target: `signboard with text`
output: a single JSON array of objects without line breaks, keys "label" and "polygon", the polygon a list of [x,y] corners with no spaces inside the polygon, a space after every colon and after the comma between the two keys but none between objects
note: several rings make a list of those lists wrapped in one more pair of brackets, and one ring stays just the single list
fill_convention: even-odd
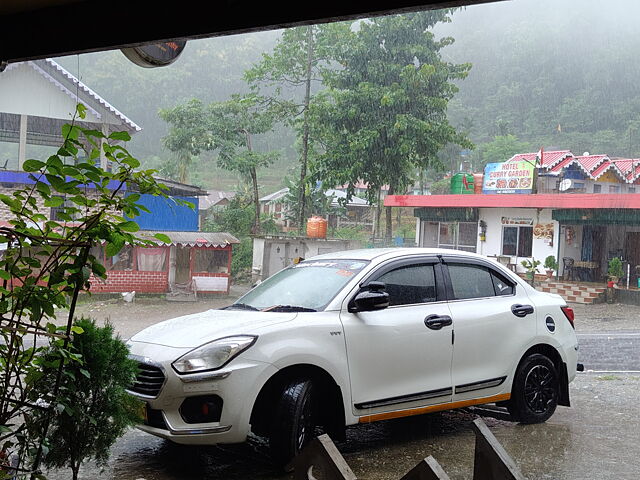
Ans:
[{"label": "signboard with text", "polygon": [[485,166],[482,192],[485,194],[532,194],[534,174],[534,164],[524,161],[518,162],[490,163]]}]

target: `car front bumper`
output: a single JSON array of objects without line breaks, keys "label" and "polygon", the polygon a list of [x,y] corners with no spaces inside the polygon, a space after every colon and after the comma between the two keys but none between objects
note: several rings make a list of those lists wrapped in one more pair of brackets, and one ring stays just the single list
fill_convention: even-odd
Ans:
[{"label": "car front bumper", "polygon": [[[143,364],[148,364],[160,369],[164,375],[164,381],[157,395],[146,395],[129,389],[129,393],[139,398],[146,403],[145,423],[138,425],[139,430],[182,444],[207,445],[227,443],[239,443],[245,441],[250,429],[250,422],[251,411],[261,387],[278,370],[273,365],[240,357],[219,370],[197,374],[181,375],[175,372],[171,365],[173,361],[188,351],[164,346],[138,343],[133,342],[130,346],[132,358]],[[223,400],[219,421],[196,423],[187,422],[181,413],[181,408],[186,398],[214,395]]]}]

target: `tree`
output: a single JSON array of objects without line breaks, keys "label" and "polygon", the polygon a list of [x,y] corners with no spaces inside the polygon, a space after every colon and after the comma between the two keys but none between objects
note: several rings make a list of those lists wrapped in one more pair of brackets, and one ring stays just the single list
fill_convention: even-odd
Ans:
[{"label": "tree", "polygon": [[332,205],[334,197],[326,195],[326,191],[317,185],[313,188],[310,188],[308,193],[304,196],[307,196],[304,206],[300,206],[299,203],[301,197],[299,193],[300,184],[293,181],[285,176],[284,183],[289,190],[283,199],[285,210],[284,215],[288,220],[297,221],[299,217],[299,212],[303,212],[304,218],[313,215],[325,216],[330,215],[345,215],[346,211],[344,207],[339,205],[335,206]]},{"label": "tree", "polygon": [[162,140],[164,146],[176,154],[176,180],[183,183],[188,181],[193,156],[198,156],[204,148],[208,146],[207,140],[206,117],[205,107],[199,99],[193,99],[186,103],[178,105],[173,108],[159,110],[159,116],[170,125],[169,133]]},{"label": "tree", "polygon": [[480,167],[487,163],[505,162],[515,154],[524,153],[531,151],[531,145],[527,142],[522,142],[514,135],[509,134],[502,136],[495,136],[493,141],[483,144],[478,152],[481,159]]},{"label": "tree", "polygon": [[204,151],[215,151],[217,155],[217,164],[223,169],[237,172],[251,184],[255,211],[253,233],[260,233],[260,216],[259,193],[257,178],[257,169],[270,165],[279,155],[274,152],[257,152],[253,146],[253,138],[271,131],[276,119],[282,117],[283,107],[278,105],[270,105],[257,95],[250,94],[244,96],[234,95],[230,101],[214,102],[204,107],[200,100],[195,99],[166,111],[162,111],[161,115],[171,125],[169,133],[163,140],[165,145],[184,159],[183,166],[187,168],[191,161],[191,155],[199,155]]},{"label": "tree", "polygon": [[[442,61],[439,50],[453,42],[451,38],[436,39],[429,29],[439,22],[448,21],[448,9],[375,18],[359,24],[359,30],[354,33],[349,45],[337,58],[342,69],[325,74],[324,83],[330,87],[313,110],[314,124],[325,151],[318,160],[318,174],[321,179],[333,184],[348,184],[348,196],[353,195],[356,182],[360,179],[368,184],[368,201],[375,201],[376,193],[384,184],[389,184],[389,195],[399,192],[413,181],[413,175],[417,168],[425,169],[438,162],[436,153],[448,143],[456,143],[468,149],[472,146],[465,136],[457,132],[448,122],[446,112],[448,102],[458,90],[452,81],[465,78],[470,68],[469,64],[455,65]],[[386,237],[391,239],[392,218],[387,208]]]},{"label": "tree", "polygon": [[267,108],[260,98],[254,95],[242,96],[235,95],[230,101],[212,103],[208,108],[208,118],[207,125],[210,142],[206,148],[218,151],[218,164],[224,169],[238,172],[245,178],[250,179],[252,189],[255,214],[252,233],[259,234],[261,230],[260,221],[260,213],[259,190],[257,180],[257,168],[269,166],[279,155],[274,152],[261,153],[254,150],[252,143],[252,136],[263,134],[272,129],[278,110],[274,108]]},{"label": "tree", "polygon": [[[45,465],[58,468],[68,466],[72,471],[73,479],[77,480],[80,466],[86,459],[94,458],[99,466],[103,466],[109,456],[109,449],[128,427],[140,422],[141,402],[125,392],[135,379],[137,371],[137,362],[128,358],[128,348],[120,338],[114,336],[113,326],[98,327],[93,320],[83,318],[73,324],[82,333],[74,334],[69,349],[80,361],[67,361],[61,384],[61,394],[56,398],[52,396],[58,364],[66,361],[59,348],[49,348],[35,359],[41,368],[30,395],[30,401],[56,404],[47,439],[48,447],[44,460]],[[47,418],[41,410],[36,410],[28,418],[30,427],[37,436]]]},{"label": "tree", "polygon": [[[263,60],[245,73],[245,79],[257,89],[268,87],[274,88],[272,100],[287,102],[293,125],[297,128],[301,143],[300,152],[300,170],[297,202],[293,205],[295,209],[295,220],[302,234],[304,228],[305,208],[307,193],[307,175],[309,155],[311,148],[309,109],[312,101],[312,89],[314,82],[317,86],[321,80],[321,74],[330,67],[340,45],[344,45],[344,38],[349,35],[349,23],[336,23],[323,25],[311,25],[286,29],[283,33],[272,54],[263,54]],[[298,102],[295,98],[299,89],[303,89],[302,100]],[[284,99],[285,94],[288,98]]]}]

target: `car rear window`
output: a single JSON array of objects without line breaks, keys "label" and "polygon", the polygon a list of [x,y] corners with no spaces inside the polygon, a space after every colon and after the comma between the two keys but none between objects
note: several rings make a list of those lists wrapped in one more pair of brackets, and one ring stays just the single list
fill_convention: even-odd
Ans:
[{"label": "car rear window", "polygon": [[376,280],[385,283],[385,290],[389,295],[390,305],[405,305],[432,302],[436,300],[436,287],[434,269],[433,265],[419,265],[411,266],[401,267],[383,274]]},{"label": "car rear window", "polygon": [[448,267],[453,293],[455,299],[468,299],[495,296],[494,286],[491,274],[487,268],[477,265],[449,264]]},{"label": "car rear window", "polygon": [[497,272],[484,266],[472,264],[448,264],[448,269],[454,296],[456,300],[510,295],[514,293],[514,284]]}]

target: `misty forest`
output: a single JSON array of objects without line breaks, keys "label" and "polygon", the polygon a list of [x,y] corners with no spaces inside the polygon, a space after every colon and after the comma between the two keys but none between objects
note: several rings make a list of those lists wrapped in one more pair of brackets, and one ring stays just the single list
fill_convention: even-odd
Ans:
[{"label": "misty forest", "polygon": [[[55,59],[143,128],[128,145],[147,168],[157,168],[162,176],[212,189],[233,190],[246,189],[249,200],[289,185],[346,184],[360,178],[376,188],[388,183],[394,193],[402,193],[418,182],[429,187],[467,160],[479,172],[485,163],[504,161],[515,153],[554,148],[629,157],[640,157],[640,68],[636,53],[640,47],[635,21],[640,6],[628,0],[605,4],[594,0],[520,0],[448,10],[190,41],[181,58],[170,67],[148,70],[132,65],[118,50]],[[375,188],[368,198],[375,201]]]}]

